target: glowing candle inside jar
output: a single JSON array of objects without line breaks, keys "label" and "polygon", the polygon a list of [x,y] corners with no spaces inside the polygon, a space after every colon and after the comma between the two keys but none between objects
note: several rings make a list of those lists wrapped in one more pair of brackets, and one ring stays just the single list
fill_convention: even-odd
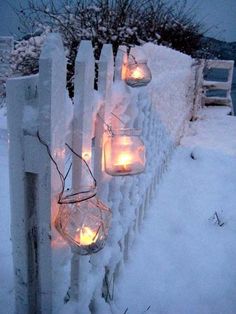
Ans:
[{"label": "glowing candle inside jar", "polygon": [[[79,245],[91,245],[89,244],[95,243],[98,237],[97,231],[94,231],[88,227],[84,227],[80,230],[79,235],[76,236],[75,239],[77,241],[81,244]],[[79,232],[79,229],[78,230]]]},{"label": "glowing candle inside jar", "polygon": [[130,172],[132,169],[132,161],[133,159],[131,154],[129,153],[120,153],[117,158],[116,163],[114,165],[116,172]]},{"label": "glowing candle inside jar", "polygon": [[143,71],[138,67],[133,71],[132,72],[131,74],[132,78],[137,79],[143,79],[144,77]]}]

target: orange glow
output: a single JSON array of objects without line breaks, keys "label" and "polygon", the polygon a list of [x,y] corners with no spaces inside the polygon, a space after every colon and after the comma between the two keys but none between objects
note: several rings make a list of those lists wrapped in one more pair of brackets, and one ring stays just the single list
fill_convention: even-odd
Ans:
[{"label": "orange glow", "polygon": [[132,141],[131,137],[127,136],[123,136],[119,138],[120,145],[132,145]]},{"label": "orange glow", "polygon": [[132,161],[133,161],[132,154],[128,153],[123,153],[123,152],[119,154],[114,165],[114,169],[115,168],[117,172],[127,172],[131,171]]},{"label": "orange glow", "polygon": [[97,232],[94,231],[88,227],[84,227],[80,230],[79,228],[77,231],[81,230],[80,231],[78,235],[75,237],[75,241],[79,242],[80,245],[89,245],[96,242],[98,236]]},{"label": "orange glow", "polygon": [[68,246],[67,242],[60,236],[58,235],[56,238],[51,241],[51,247],[54,249],[64,248],[64,247]]},{"label": "orange glow", "polygon": [[131,163],[132,162],[132,158],[131,154],[127,153],[121,153],[118,155],[117,162],[116,164],[119,165],[126,165]]},{"label": "orange glow", "polygon": [[122,80],[125,80],[127,73],[126,75],[127,71],[127,66],[128,65],[124,64],[122,66],[121,72],[121,76]]},{"label": "orange glow", "polygon": [[91,158],[91,152],[87,151],[82,153],[82,157],[87,161],[89,161]]},{"label": "orange glow", "polygon": [[56,158],[60,158],[60,159],[65,157],[65,148],[61,149],[62,148],[56,148],[53,153],[55,159]]},{"label": "orange glow", "polygon": [[127,54],[124,54],[123,62],[121,70],[121,79],[124,80],[125,80],[127,73],[128,58]]},{"label": "orange glow", "polygon": [[143,71],[138,67],[131,72],[131,77],[135,79],[143,79],[144,77]]}]

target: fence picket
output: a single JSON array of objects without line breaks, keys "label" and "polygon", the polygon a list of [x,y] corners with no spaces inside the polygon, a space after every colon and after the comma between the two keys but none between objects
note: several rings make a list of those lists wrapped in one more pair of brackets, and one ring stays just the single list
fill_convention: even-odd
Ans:
[{"label": "fence picket", "polygon": [[[92,46],[90,41],[82,41],[80,44],[75,63],[75,71],[74,90],[75,94],[74,99],[74,113],[72,135],[72,147],[79,155],[84,157],[87,163],[92,167],[92,141],[94,129],[93,128],[93,123],[89,123],[93,120],[93,106],[94,102],[93,98],[94,88],[94,83],[95,63]],[[71,298],[77,300],[83,295],[83,290],[79,284],[81,277],[87,274],[85,270],[89,261],[89,257],[79,257],[74,253],[71,263]],[[86,184],[85,180],[83,177],[83,170],[84,164],[75,156],[73,156],[72,179],[72,188],[76,191],[81,190],[83,183]]]},{"label": "fence picket", "polygon": [[106,129],[104,123],[104,121],[109,124],[110,114],[111,110],[111,89],[113,81],[114,71],[114,63],[113,58],[112,47],[109,43],[103,46],[99,62],[98,86],[98,90],[103,97],[103,104],[99,110],[98,114],[96,118],[95,135],[95,141],[94,164],[94,172],[98,182],[99,182],[98,191],[98,196],[105,201],[108,197],[108,185],[105,183],[107,175],[104,173],[103,156],[103,144],[105,140],[105,135],[104,133]]},{"label": "fence picket", "polygon": [[[10,79],[7,83],[7,92],[9,140],[10,193],[11,211],[11,232],[13,251],[13,259],[15,279],[16,312],[20,314],[28,313],[32,305],[36,301],[33,291],[34,281],[31,274],[35,274],[33,256],[33,249],[31,245],[33,238],[31,221],[35,219],[35,206],[30,207],[33,201],[33,192],[29,195],[25,194],[33,178],[26,175],[25,171],[32,170],[25,168],[24,160],[25,156],[24,131],[24,118],[26,106],[37,107],[38,98],[35,92],[38,81],[38,75],[17,79]],[[30,93],[33,97],[26,97]]]},{"label": "fence picket", "polygon": [[[65,121],[66,83],[66,62],[63,44],[59,34],[49,34],[41,53],[39,61],[39,134],[48,144],[53,157],[59,168],[62,173],[64,172],[65,142]],[[38,181],[38,213],[37,211],[38,245],[39,284],[40,306],[40,310],[44,313],[50,313],[52,310],[51,300],[52,296],[52,285],[51,272],[52,266],[57,265],[52,256],[51,243],[51,217],[54,217],[58,210],[57,198],[62,187],[60,179],[55,167],[52,163],[44,147],[39,150],[40,158],[40,169]]]},{"label": "fence picket", "polygon": [[[50,35],[46,41],[41,54],[39,63],[39,75],[8,80],[7,87],[8,118],[10,134],[10,167],[12,226],[12,232],[14,251],[14,263],[16,271],[16,305],[17,313],[52,313],[52,266],[51,233],[51,204],[58,204],[54,200],[61,187],[61,183],[55,168],[52,164],[44,146],[40,144],[36,135],[38,129],[41,138],[47,143],[55,160],[62,171],[64,144],[63,130],[65,101],[65,80],[66,74],[64,50],[61,39],[59,35]],[[58,209],[52,208],[52,216]],[[11,93],[15,89],[14,95]]]}]

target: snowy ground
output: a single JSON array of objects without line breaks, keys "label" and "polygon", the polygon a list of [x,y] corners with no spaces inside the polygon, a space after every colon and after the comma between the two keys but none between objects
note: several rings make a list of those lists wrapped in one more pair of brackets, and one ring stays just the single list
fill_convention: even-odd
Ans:
[{"label": "snowy ground", "polygon": [[[115,287],[115,303],[119,309],[116,313],[139,314],[144,313],[161,314],[236,314],[236,265],[235,261],[236,251],[236,195],[235,191],[236,177],[236,117],[227,116],[221,109],[215,110],[210,108],[202,113],[199,120],[191,124],[175,153],[169,168],[159,188],[157,197],[154,201],[146,218],[142,233],[138,237],[125,270]],[[218,225],[215,211],[217,213],[222,227]]]},{"label": "snowy ground", "polygon": [[[168,170],[163,179],[158,191],[157,197],[154,201],[147,215],[143,228],[143,232],[138,236],[129,261],[120,279],[115,286],[115,303],[118,309],[117,313],[123,314],[128,307],[127,314],[142,314],[147,309],[148,314],[236,314],[236,308],[236,265],[235,261],[236,251],[236,195],[235,191],[236,175],[236,117],[226,115],[226,111],[222,108],[214,109],[209,108],[201,113],[199,120],[191,124],[175,153]],[[0,313],[13,314],[13,270],[11,258],[9,199],[6,119],[0,109],[0,171],[1,175],[0,186],[0,259],[1,263],[0,274]],[[222,227],[218,225],[215,212],[217,213]]]}]

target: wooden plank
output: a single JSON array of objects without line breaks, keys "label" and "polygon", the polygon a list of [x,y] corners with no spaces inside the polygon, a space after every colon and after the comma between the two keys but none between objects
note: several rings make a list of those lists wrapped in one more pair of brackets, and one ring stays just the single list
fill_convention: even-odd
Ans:
[{"label": "wooden plank", "polygon": [[[74,109],[74,113],[72,137],[72,145],[74,150],[79,154],[85,156],[88,163],[91,167],[92,147],[92,141],[94,130],[93,123],[88,121],[93,121],[94,86],[95,64],[92,45],[90,41],[81,41],[75,63],[75,81]],[[81,166],[85,167],[75,155],[73,161],[73,169],[72,173],[73,189],[79,190],[82,182],[83,185]]]},{"label": "wooden plank", "polygon": [[232,60],[206,60],[205,66],[209,69],[213,68],[220,69],[230,69],[234,67],[234,61]]},{"label": "wooden plank", "polygon": [[[10,166],[11,207],[12,215],[12,232],[15,274],[16,304],[16,313],[37,313],[52,313],[52,269],[51,234],[51,203],[57,204],[58,192],[61,188],[61,182],[44,146],[39,143],[36,133],[38,129],[41,138],[47,143],[55,160],[62,171],[64,161],[62,152],[64,148],[64,125],[66,70],[64,50],[60,36],[51,34],[47,39],[40,56],[39,75],[13,79],[8,80],[7,87],[8,119],[10,139],[10,152],[9,156]],[[52,208],[52,212],[58,209]]]},{"label": "wooden plank", "polygon": [[[79,155],[84,157],[89,166],[92,168],[92,139],[94,135],[93,117],[94,91],[95,59],[94,61],[93,49],[90,41],[82,41],[80,44],[75,63],[75,79],[74,90],[75,94],[74,99],[74,112],[72,136],[72,147]],[[84,289],[82,277],[86,277],[87,273],[86,270],[88,267],[89,257],[80,257],[74,252],[71,262],[71,284],[70,295],[72,300],[78,300],[84,296]],[[73,156],[72,181],[72,189],[79,192],[84,184],[88,184],[83,175],[83,168],[86,166],[75,156]],[[94,184],[92,183],[90,177],[90,184]]]},{"label": "wooden plank", "polygon": [[[29,170],[25,165],[25,159],[28,152],[25,152],[24,137],[24,133],[28,131],[25,122],[25,109],[27,106],[32,107],[37,107],[38,101],[36,90],[38,82],[38,75],[35,76],[11,79],[7,80],[7,100],[9,140],[10,197],[11,211],[11,234],[13,250],[13,259],[15,279],[15,299],[16,313],[32,313],[35,303],[37,302],[35,293],[36,285],[35,277],[32,279],[32,272],[36,275],[35,256],[35,241],[34,227],[32,226],[36,213],[35,201],[33,201],[36,191],[35,184],[37,180],[37,175],[31,176],[29,172],[24,172]],[[28,193],[30,184],[32,184],[31,193]]]},{"label": "wooden plank", "polygon": [[203,97],[204,103],[207,104],[214,104],[223,105],[227,105],[231,106],[231,100],[229,98],[225,97],[217,97],[213,96],[215,97]]},{"label": "wooden plank", "polygon": [[204,88],[211,90],[230,90],[231,88],[231,82],[225,82],[211,81],[203,80],[203,88]]},{"label": "wooden plank", "polygon": [[205,64],[205,60],[201,59],[200,58],[192,67],[193,71],[195,71],[195,85],[194,90],[193,109],[193,118],[194,120],[197,116],[198,110],[202,107],[203,103],[202,104],[203,85],[203,72]]},{"label": "wooden plank", "polygon": [[111,88],[113,83],[114,71],[114,65],[112,47],[109,43],[103,46],[99,63],[98,89],[103,98],[103,105],[99,109],[97,119],[96,117],[95,132],[94,170],[95,176],[98,182],[100,182],[97,195],[102,199],[106,201],[108,197],[108,186],[105,181],[107,176],[104,172],[104,165],[103,146],[105,139],[105,131],[106,129],[103,121],[109,124],[110,123],[111,103]]},{"label": "wooden plank", "polygon": [[[41,53],[39,63],[39,85],[38,89],[39,93],[39,133],[41,137],[48,145],[54,159],[63,174],[64,167],[65,133],[64,129],[65,123],[65,107],[66,85],[66,62],[63,44],[59,34],[50,34],[46,40]],[[52,313],[52,291],[57,288],[52,284],[52,268],[57,266],[58,261],[53,261],[53,257],[51,247],[51,219],[58,210],[58,194],[61,190],[62,186],[58,173],[51,161],[45,147],[42,144],[39,153],[39,164],[40,169],[38,181],[37,227],[38,237],[38,270],[39,274],[38,287],[38,313]]]}]

